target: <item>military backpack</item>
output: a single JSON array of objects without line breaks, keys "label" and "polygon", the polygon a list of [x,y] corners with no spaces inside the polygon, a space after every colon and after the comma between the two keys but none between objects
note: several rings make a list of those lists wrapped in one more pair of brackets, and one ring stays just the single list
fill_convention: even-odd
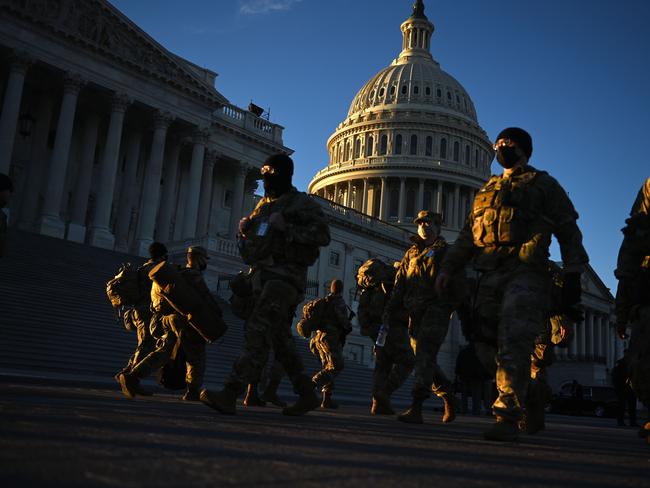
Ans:
[{"label": "military backpack", "polygon": [[358,270],[356,278],[358,286],[362,289],[366,289],[381,285],[381,283],[393,283],[395,278],[395,268],[378,259],[368,259]]},{"label": "military backpack", "polygon": [[297,325],[297,330],[300,335],[305,338],[309,338],[312,333],[320,329],[323,325],[327,313],[329,301],[329,297],[321,297],[307,302],[303,307],[303,316],[299,321]]},{"label": "military backpack", "polygon": [[106,285],[106,293],[113,307],[116,308],[123,306],[129,306],[134,305],[139,302],[142,297],[142,291],[138,269],[133,263],[123,263],[120,267],[115,277],[108,281]]}]

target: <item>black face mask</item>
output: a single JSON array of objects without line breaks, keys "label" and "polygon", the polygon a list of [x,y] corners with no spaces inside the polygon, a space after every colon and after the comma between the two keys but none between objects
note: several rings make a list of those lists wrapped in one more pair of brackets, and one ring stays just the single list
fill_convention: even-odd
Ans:
[{"label": "black face mask", "polygon": [[287,176],[280,173],[272,174],[267,174],[263,175],[263,186],[265,191],[265,195],[274,198],[278,197],[283,194],[287,192],[291,187],[291,176]]},{"label": "black face mask", "polygon": [[509,169],[515,166],[515,165],[521,158],[517,151],[517,148],[513,147],[503,146],[498,149],[497,152],[496,158],[499,164],[506,169]]}]

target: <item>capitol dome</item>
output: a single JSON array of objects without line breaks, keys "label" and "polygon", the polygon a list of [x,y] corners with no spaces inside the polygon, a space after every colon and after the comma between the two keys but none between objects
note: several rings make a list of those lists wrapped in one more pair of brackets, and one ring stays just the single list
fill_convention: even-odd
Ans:
[{"label": "capitol dome", "polygon": [[430,53],[430,42],[435,26],[425,17],[423,0],[418,0],[413,7],[413,13],[401,26],[403,37],[402,49],[397,59],[370,79],[358,92],[350,105],[347,116],[327,142],[329,161],[327,167],[317,173],[309,184],[309,191],[344,207],[348,207],[377,218],[411,228],[414,216],[423,208],[443,213],[445,234],[452,239],[462,225],[475,193],[489,177],[489,169],[493,154],[491,144],[485,132],[479,125],[474,105],[468,93],[456,79],[441,69]]}]

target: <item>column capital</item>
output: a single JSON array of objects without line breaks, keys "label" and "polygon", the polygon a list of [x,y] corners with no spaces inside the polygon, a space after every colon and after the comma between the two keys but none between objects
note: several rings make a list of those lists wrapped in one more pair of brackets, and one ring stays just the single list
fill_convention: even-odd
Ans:
[{"label": "column capital", "polygon": [[174,121],[175,117],[171,112],[167,111],[160,110],[156,110],[153,115],[154,129],[167,129],[172,122]]},{"label": "column capital", "polygon": [[112,95],[111,101],[111,112],[120,112],[124,113],[130,104],[133,103],[133,99],[125,93],[117,92]]},{"label": "column capital", "polygon": [[8,60],[10,64],[10,72],[18,72],[24,75],[32,64],[34,63],[34,59],[28,52],[20,50],[15,50],[8,56]]},{"label": "column capital", "polygon": [[217,150],[211,149],[207,149],[205,155],[205,164],[214,166],[219,157],[219,153]]},{"label": "column capital", "polygon": [[206,145],[209,139],[210,133],[208,127],[198,127],[193,130],[191,137],[194,144],[201,144]]},{"label": "column capital", "polygon": [[78,95],[80,91],[86,83],[84,79],[77,73],[67,72],[64,78],[64,85],[63,89],[65,94],[69,94]]}]

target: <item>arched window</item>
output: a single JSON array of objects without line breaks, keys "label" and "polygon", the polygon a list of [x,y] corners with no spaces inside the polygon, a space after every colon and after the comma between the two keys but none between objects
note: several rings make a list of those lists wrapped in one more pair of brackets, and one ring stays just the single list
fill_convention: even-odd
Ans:
[{"label": "arched window", "polygon": [[398,155],[402,154],[402,143],[403,145],[402,139],[402,135],[398,133],[395,138],[394,150],[394,154]]},{"label": "arched window", "polygon": [[346,140],[345,142],[344,157],[343,161],[347,161],[349,159],[350,155],[350,145],[349,140]]},{"label": "arched window", "polygon": [[387,137],[386,135],[382,135],[381,137],[380,144],[380,152],[379,150],[380,155],[386,155],[387,153]]},{"label": "arched window", "polygon": [[390,89],[390,94],[392,97],[395,93],[395,86],[391,86]]},{"label": "arched window", "polygon": [[433,138],[430,136],[429,135],[426,139],[425,150],[425,155],[427,156],[431,156],[432,154],[432,150]]},{"label": "arched window", "polygon": [[369,136],[366,143],[366,157],[370,157],[373,155],[374,145],[374,138],[371,136]]},{"label": "arched window", "polygon": [[419,94],[419,86],[417,85],[415,85],[413,89],[413,93],[416,95]]},{"label": "arched window", "polygon": [[440,155],[441,159],[446,159],[447,157],[447,140],[444,138],[441,139],[440,148]]},{"label": "arched window", "polygon": [[408,85],[403,85],[401,91],[401,92],[403,95],[407,94],[408,89],[407,86]]},{"label": "arched window", "polygon": [[474,166],[477,167],[478,167],[479,157],[479,152],[477,148],[475,151],[475,155]]},{"label": "arched window", "polygon": [[410,155],[417,155],[418,149],[417,144],[418,146],[418,140],[417,135],[413,134],[410,139]]},{"label": "arched window", "polygon": [[442,94],[441,89],[438,88],[436,91],[436,96],[439,98],[441,98]]},{"label": "arched window", "polygon": [[383,98],[385,91],[383,87],[379,90],[379,97],[382,98]]},{"label": "arched window", "polygon": [[465,164],[469,166],[470,164],[470,146],[468,145],[466,145],[465,150]]},{"label": "arched window", "polygon": [[431,92],[431,88],[427,86],[425,89],[425,94],[428,96],[430,96]]},{"label": "arched window", "polygon": [[358,159],[360,156],[361,152],[361,140],[358,136],[355,140],[354,145],[354,156],[353,154],[354,159]]},{"label": "arched window", "polygon": [[447,98],[450,102],[452,99],[452,97],[451,92],[448,91],[447,94]]},{"label": "arched window", "polygon": [[456,142],[454,142],[453,157],[454,161],[456,161],[458,162],[460,158],[459,149],[459,144],[456,140]]},{"label": "arched window", "polygon": [[343,161],[344,159],[344,147],[343,143],[340,143],[339,146],[339,156],[337,162],[339,163]]}]

